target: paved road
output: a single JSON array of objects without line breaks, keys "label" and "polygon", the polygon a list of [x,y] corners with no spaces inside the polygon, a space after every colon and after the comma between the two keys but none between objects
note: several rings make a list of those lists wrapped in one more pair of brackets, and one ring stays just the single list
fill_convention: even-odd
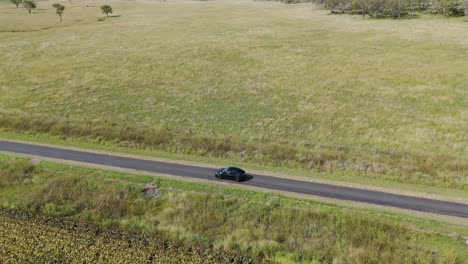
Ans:
[{"label": "paved road", "polygon": [[[290,192],[320,196],[330,198],[374,204],[412,210],[459,217],[468,218],[468,205],[459,203],[450,202],[400,195],[354,188],[337,186],[329,184],[316,183],[273,177],[265,175],[258,175],[252,174],[253,178],[238,184]],[[0,151],[11,152],[87,163],[130,169],[145,171],[156,173],[176,175],[186,177],[218,181],[220,180],[214,178],[214,169],[210,168],[153,161],[110,155],[71,150],[41,146],[23,143],[16,143],[0,140]]]}]

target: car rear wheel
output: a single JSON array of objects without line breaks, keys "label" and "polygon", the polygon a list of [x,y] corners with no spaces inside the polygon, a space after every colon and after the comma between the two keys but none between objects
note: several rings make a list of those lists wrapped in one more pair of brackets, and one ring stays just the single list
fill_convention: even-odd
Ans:
[{"label": "car rear wheel", "polygon": [[235,180],[238,182],[240,182],[241,179],[239,175],[236,175]]}]

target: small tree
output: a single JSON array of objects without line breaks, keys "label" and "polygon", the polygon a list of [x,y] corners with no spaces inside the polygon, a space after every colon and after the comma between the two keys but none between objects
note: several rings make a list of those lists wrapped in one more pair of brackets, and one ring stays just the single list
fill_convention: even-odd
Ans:
[{"label": "small tree", "polygon": [[109,5],[104,5],[102,6],[101,7],[102,13],[106,14],[107,18],[109,13],[112,14],[113,11],[111,6]]},{"label": "small tree", "polygon": [[23,4],[28,11],[30,14],[32,10],[37,8],[37,5],[34,1],[30,0],[24,0],[23,3]]},{"label": "small tree", "polygon": [[19,6],[22,2],[22,0],[9,0],[14,4],[15,4],[18,9]]},{"label": "small tree", "polygon": [[56,14],[59,15],[60,19],[61,23],[62,21],[62,16],[65,8],[66,7],[58,3],[56,3],[52,5],[56,10]]}]

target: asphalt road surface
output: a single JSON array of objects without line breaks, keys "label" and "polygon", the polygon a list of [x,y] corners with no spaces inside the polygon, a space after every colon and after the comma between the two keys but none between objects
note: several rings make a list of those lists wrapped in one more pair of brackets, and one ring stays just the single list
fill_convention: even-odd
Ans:
[{"label": "asphalt road surface", "polygon": [[[337,186],[329,184],[316,183],[275,177],[264,175],[250,174],[251,179],[237,184],[259,187],[263,188],[324,197],[393,207],[437,214],[444,215],[468,218],[468,205],[466,204],[435,200],[361,189],[348,187]],[[221,181],[214,177],[215,169],[211,168],[202,167],[147,160],[95,153],[42,146],[30,144],[5,141],[0,141],[0,151],[10,152],[79,162],[145,171],[155,173],[168,174],[186,177],[217,181]]]}]

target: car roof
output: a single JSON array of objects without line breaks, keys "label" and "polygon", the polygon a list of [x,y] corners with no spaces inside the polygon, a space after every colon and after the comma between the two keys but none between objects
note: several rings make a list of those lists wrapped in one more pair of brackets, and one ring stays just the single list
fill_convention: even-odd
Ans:
[{"label": "car roof", "polygon": [[243,170],[237,167],[227,167],[226,170],[238,170],[243,171]]}]

